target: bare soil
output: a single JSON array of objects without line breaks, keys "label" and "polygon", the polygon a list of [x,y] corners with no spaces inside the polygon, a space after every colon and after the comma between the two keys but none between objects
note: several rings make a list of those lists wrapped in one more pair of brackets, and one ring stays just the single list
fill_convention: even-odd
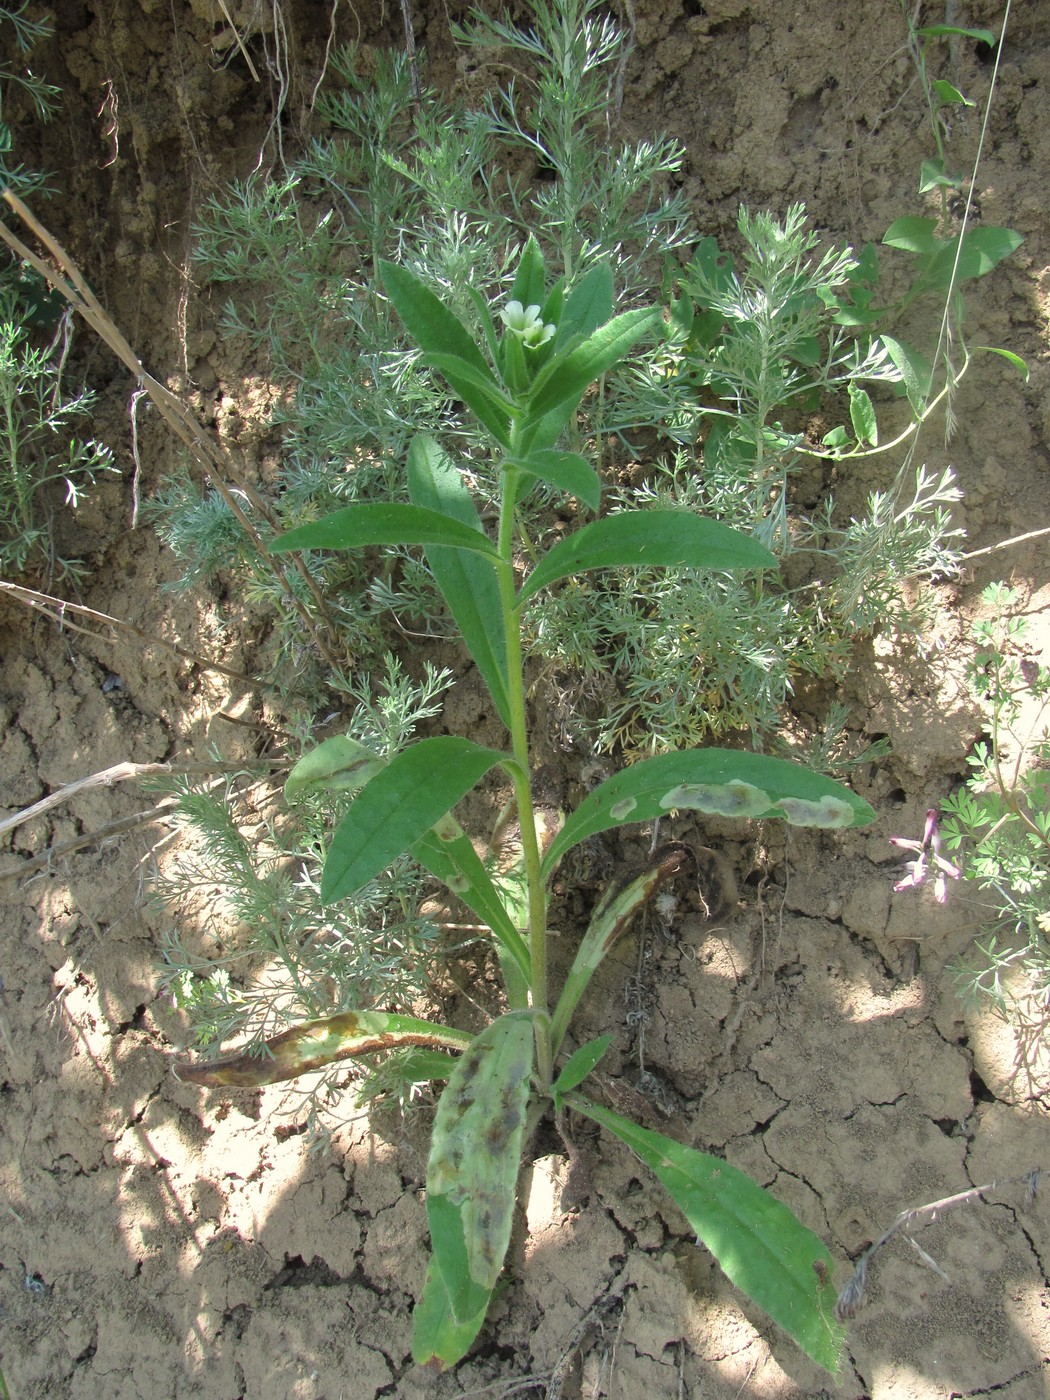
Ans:
[{"label": "bare soil", "polygon": [[[201,1091],[174,1078],[171,1058],[187,1029],[157,987],[157,950],[165,922],[142,898],[163,826],[139,827],[25,873],[32,857],[150,807],[154,798],[128,785],[86,790],[5,836],[0,892],[0,1366],[12,1399],[351,1400],[529,1393],[552,1397],[936,1400],[983,1395],[1020,1400],[1047,1394],[1050,1377],[1050,1224],[1043,1199],[1025,1212],[1023,1187],[1009,1186],[921,1231],[922,1254],[900,1239],[877,1258],[839,1377],[821,1374],[728,1286],[644,1168],[610,1139],[582,1136],[583,1175],[562,1198],[569,1163],[555,1139],[531,1170],[528,1235],[472,1356],[441,1378],[412,1365],[408,1337],[425,1270],[424,1124],[357,1116],[311,1153],[292,1094]],[[895,894],[891,834],[919,835],[924,811],[959,784],[979,723],[961,688],[962,641],[979,587],[994,577],[1014,581],[1045,636],[1050,595],[1046,545],[1039,540],[975,558],[959,585],[941,589],[937,645],[924,656],[882,644],[861,654],[843,690],[857,735],[890,737],[893,756],[856,778],[880,819],[861,833],[742,832],[726,823],[684,833],[717,850],[740,885],[726,917],[641,924],[605,970],[579,1033],[617,1030],[605,1090],[662,1131],[723,1154],[767,1185],[831,1243],[843,1284],[857,1256],[905,1208],[1050,1164],[1046,1056],[1019,1070],[1015,1039],[990,1013],[964,1012],[948,970],[980,927],[981,907],[964,887],[941,909],[922,890]],[[333,11],[307,2],[228,6],[262,81],[254,82],[218,4],[125,0],[94,7],[63,0],[36,66],[64,89],[61,117],[35,139],[60,191],[42,211],[152,371],[190,389],[204,420],[258,463],[266,453],[266,385],[216,337],[217,308],[198,296],[187,261],[189,224],[202,199],[253,168],[278,98],[271,60],[281,40],[292,117],[303,111],[322,66]],[[780,213],[801,198],[819,227],[859,245],[917,207],[917,171],[930,146],[899,5],[742,0],[627,1],[622,18],[637,25],[622,114],[628,135],[674,134],[690,153],[684,182],[703,230],[729,239],[740,202]],[[929,466],[953,465],[966,496],[958,515],[974,550],[1049,524],[1050,7],[1014,8],[978,185],[982,219],[1021,231],[1024,247],[968,298],[968,337],[1024,355],[1031,380],[987,356],[962,385],[956,438],[924,444]],[[140,638],[94,641],[0,603],[0,805],[8,815],[108,765],[250,751],[253,697]],[[149,494],[178,454],[147,413],[135,473],[125,411],[132,384],[83,334],[83,369],[103,395],[96,432],[116,446],[124,474],[78,514],[72,548],[93,566],[83,602],[236,668],[251,668],[255,620],[222,595],[173,600],[161,588],[178,570],[147,527],[132,528],[133,493]],[[993,65],[966,41],[944,51],[945,75],[974,100],[949,137],[959,166],[972,159]],[[464,5],[415,3],[415,35],[442,86],[461,80],[447,23]],[[398,7],[334,7],[336,40],[402,44]],[[1000,27],[1001,5],[949,6],[954,23]],[[846,503],[878,484],[869,477],[841,484]]]}]

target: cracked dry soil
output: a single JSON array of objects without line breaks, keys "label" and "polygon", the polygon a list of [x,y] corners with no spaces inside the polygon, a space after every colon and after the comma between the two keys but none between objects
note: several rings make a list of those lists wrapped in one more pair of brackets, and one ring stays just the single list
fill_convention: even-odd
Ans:
[{"label": "cracked dry soil", "polygon": [[[1028,1400],[1046,1393],[1050,1367],[1050,1216],[1012,1185],[916,1234],[937,1271],[901,1238],[879,1255],[837,1379],[820,1373],[731,1290],[647,1173],[619,1145],[585,1132],[570,1192],[563,1146],[544,1141],[526,1184],[528,1223],[502,1294],[471,1358],[442,1378],[412,1366],[410,1316],[425,1273],[425,1123],[359,1116],[311,1153],[293,1094],[202,1092],[173,1078],[170,1056],[186,1029],[157,989],[156,956],[164,919],[142,903],[157,828],[141,828],[0,887],[0,1366],[13,1400],[68,1396],[83,1400],[361,1400],[515,1393],[624,1400],[789,1400],[793,1397]],[[895,895],[890,833],[918,834],[924,810],[959,783],[979,724],[960,687],[960,645],[979,587],[996,576],[1016,582],[1037,625],[1050,599],[1045,547],[1037,542],[976,559],[958,584],[941,590],[938,643],[925,658],[881,642],[859,654],[842,692],[857,737],[889,736],[893,756],[856,777],[880,817],[872,829],[840,835],[684,825],[675,834],[714,848],[734,872],[740,897],[715,921],[687,905],[669,928],[642,921],[604,969],[577,1035],[617,1031],[602,1077],[609,1100],[753,1173],[830,1242],[843,1284],[857,1255],[905,1208],[1050,1163],[1045,1057],[1018,1073],[1013,1039],[992,1016],[963,1011],[948,971],[980,925],[975,894],[963,887],[940,909],[921,890]],[[264,58],[278,14],[292,58],[292,101],[303,105],[321,65],[331,12],[307,1],[234,9],[265,79],[253,83],[217,6],[132,0],[85,6],[59,0],[56,36],[38,59],[65,99],[54,127],[21,137],[61,188],[44,213],[151,370],[187,375],[202,416],[262,472],[277,449],[266,425],[267,384],[216,335],[217,307],[197,296],[185,263],[189,223],[201,198],[250,171],[274,109]],[[860,245],[916,206],[916,173],[928,142],[897,3],[635,0],[636,47],[626,79],[623,121],[632,137],[669,131],[688,148],[684,182],[704,231],[729,237],[739,201],[780,213],[801,197],[820,228]],[[1015,8],[978,187],[984,219],[1022,232],[1023,249],[969,298],[969,337],[1025,355],[1033,372],[1027,384],[997,360],[976,365],[958,396],[959,431],[948,448],[929,435],[928,464],[953,464],[966,496],[958,515],[976,549],[1049,522],[1047,328],[1050,8],[1024,3]],[[102,645],[4,608],[0,612],[0,803],[10,813],[109,763],[250,752],[253,733],[220,717],[253,715],[243,693],[136,639]],[[95,432],[115,444],[125,475],[97,492],[74,521],[74,547],[93,567],[84,602],[250,670],[258,622],[223,597],[170,600],[159,589],[177,570],[146,528],[130,529],[133,473],[125,412],[129,383],[82,333],[81,367],[102,395]],[[90,789],[5,837],[3,870],[149,805],[140,792]],[[461,79],[447,27],[464,6],[420,2],[412,14],[438,86]],[[335,10],[338,41],[400,44],[397,7]],[[953,80],[982,106],[991,75],[987,57],[962,44],[945,57]],[[177,458],[158,425],[143,422],[140,489],[147,493]],[[999,27],[1002,7],[979,0],[952,8],[956,23]],[[953,158],[965,165],[976,147],[977,117],[965,113],[950,137]],[[880,482],[868,476],[838,484],[844,507]],[[606,853],[611,864],[630,859],[631,841]]]}]

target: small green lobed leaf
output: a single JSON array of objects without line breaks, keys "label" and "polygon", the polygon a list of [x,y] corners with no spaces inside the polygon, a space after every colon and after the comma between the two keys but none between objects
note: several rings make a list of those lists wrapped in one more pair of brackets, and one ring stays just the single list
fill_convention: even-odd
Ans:
[{"label": "small green lobed leaf", "polygon": [[[650,821],[677,807],[708,811],[717,814],[794,820],[837,827],[866,825],[876,818],[869,804],[841,784],[790,761],[742,751],[711,748],[664,754],[639,762],[609,778],[590,793],[568,818],[544,857],[543,872],[548,878],[563,855],[577,843],[629,820],[633,822]],[[759,810],[759,798],[768,797],[767,805]]]},{"label": "small green lobed leaf", "polygon": [[833,1262],[825,1244],[784,1206],[743,1172],[723,1160],[681,1144],[657,1132],[645,1129],[616,1113],[572,1093],[567,1100],[570,1106],[603,1126],[623,1141],[651,1168],[731,1281],[768,1314],[816,1363],[832,1373],[838,1370],[844,1333],[834,1316],[836,1297],[831,1281]]},{"label": "small green lobed leaf", "polygon": [[428,1217],[433,1249],[456,1323],[464,1324],[474,1317],[497,1283],[510,1239],[533,1062],[534,1032],[532,1012],[509,1012],[497,1019],[476,1037],[457,1061],[438,1105],[427,1172]]},{"label": "small green lobed leaf", "polygon": [[175,1067],[179,1079],[209,1086],[257,1087],[287,1080],[349,1058],[411,1046],[464,1050],[471,1042],[469,1034],[417,1018],[394,1013],[354,1011],[306,1022],[267,1039],[251,1053],[239,1053]]},{"label": "small green lobed leaf", "polygon": [[543,588],[559,580],[589,570],[612,567],[686,567],[722,570],[775,568],[776,557],[756,540],[717,522],[684,510],[656,508],[618,513],[586,525],[555,545],[531,572],[517,598],[518,607]]},{"label": "small green lobed leaf", "polygon": [[362,789],[335,832],[325,863],[321,883],[321,901],[326,904],[355,892],[426,835],[453,806],[496,764],[507,760],[507,755],[456,736],[441,736],[423,740],[395,755]]}]

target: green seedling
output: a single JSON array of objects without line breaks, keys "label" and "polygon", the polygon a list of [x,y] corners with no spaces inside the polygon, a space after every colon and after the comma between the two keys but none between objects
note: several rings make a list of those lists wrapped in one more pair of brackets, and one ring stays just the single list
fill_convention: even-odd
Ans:
[{"label": "green seedling", "polygon": [[[623,511],[583,523],[523,568],[516,520],[521,502],[540,482],[597,515],[600,481],[587,457],[557,448],[590,386],[656,330],[659,313],[643,308],[614,315],[611,267],[598,263],[571,285],[547,286],[543,256],[531,240],[521,257],[507,303],[498,317],[479,304],[482,334],[476,341],[455,313],[408,270],[383,263],[384,290],[425,362],[439,373],[487,432],[499,485],[498,524],[488,534],[461,470],[428,434],[415,437],[408,452],[409,503],[360,503],[280,536],[273,550],[358,550],[386,543],[421,549],[508,735],[502,747],[487,747],[458,734],[426,738],[386,757],[335,739],[306,754],[288,781],[294,795],[316,787],[360,788],[328,844],[320,890],[327,904],[349,898],[408,851],[486,927],[503,974],[506,1010],[476,1035],[390,1012],[349,1012],[285,1031],[270,1047],[273,1061],[242,1055],[182,1068],[182,1076],[207,1085],[284,1078],[357,1053],[409,1052],[404,1074],[448,1080],[437,1106],[426,1184],[432,1258],[415,1320],[416,1361],[450,1367],[466,1354],[482,1326],[504,1267],[522,1158],[544,1113],[580,1114],[620,1139],[651,1167],[730,1278],[822,1366],[835,1371],[841,1342],[827,1249],[791,1212],[729,1163],[644,1128],[590,1098],[580,1087],[607,1045],[607,1038],[569,1050],[572,1014],[602,961],[636,913],[663,883],[691,870],[688,846],[658,847],[645,870],[608,891],[597,907],[561,989],[552,988],[548,965],[548,917],[552,878],[567,852],[595,835],[683,810],[839,830],[873,820],[868,804],[832,780],[781,758],[714,748],[667,753],[632,765],[590,791],[543,849],[535,805],[523,664],[523,619],[537,598],[581,574],[635,565],[748,574],[772,569],[775,557],[756,539],[683,509]],[[494,769],[509,784],[521,835],[521,857],[512,879],[482,859],[453,814],[456,804]]]}]

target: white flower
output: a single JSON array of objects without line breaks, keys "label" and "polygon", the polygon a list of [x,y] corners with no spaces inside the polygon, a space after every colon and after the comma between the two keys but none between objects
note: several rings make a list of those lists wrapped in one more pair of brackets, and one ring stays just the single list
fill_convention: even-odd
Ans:
[{"label": "white flower", "polygon": [[546,324],[540,319],[540,305],[531,305],[524,308],[519,301],[513,300],[500,312],[500,316],[507,328],[519,337],[527,348],[534,349],[539,348],[554,336],[556,329],[555,324]]}]

